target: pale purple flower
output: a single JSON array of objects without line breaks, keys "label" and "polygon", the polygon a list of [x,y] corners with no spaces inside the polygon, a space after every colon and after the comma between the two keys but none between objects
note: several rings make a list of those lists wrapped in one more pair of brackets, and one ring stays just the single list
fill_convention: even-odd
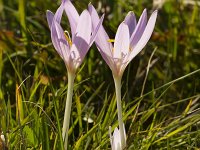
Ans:
[{"label": "pale purple flower", "polygon": [[[114,150],[122,150],[123,149],[122,146],[120,132],[120,130],[116,127],[113,133],[113,136],[111,132],[111,127],[109,127],[110,141],[111,145],[111,149]],[[126,134],[124,124],[123,125],[123,129],[124,137],[126,137]]]},{"label": "pale purple flower", "polygon": [[[98,19],[97,25],[93,31],[92,28],[92,22],[91,17],[88,11],[89,10],[85,10],[81,13],[80,17],[79,15],[75,8],[72,4],[70,0],[63,0],[60,6],[57,10],[55,14],[55,15],[50,11],[48,9],[47,14],[47,18],[49,27],[51,31],[51,36],[52,42],[56,50],[61,57],[64,61],[68,71],[75,73],[78,67],[81,65],[84,58],[90,47],[94,41],[95,38],[97,34],[98,30],[102,23],[103,19],[103,16],[99,21]],[[60,24],[62,16],[64,11],[65,11],[69,21],[71,29],[71,33],[72,37],[71,39],[68,33],[67,35],[62,28]]]},{"label": "pale purple flower", "polygon": [[[111,136],[111,143],[112,150],[123,150],[126,146],[126,138],[124,125],[123,125],[121,101],[121,80],[123,73],[125,69],[129,63],[144,47],[147,43],[151,36],[154,28],[157,16],[157,10],[153,12],[150,18],[147,23],[147,13],[145,8],[137,24],[135,16],[133,12],[129,12],[123,22],[119,25],[114,41],[114,45],[110,42],[112,41],[107,34],[102,25],[97,34],[95,41],[96,45],[102,56],[112,71],[113,76],[115,84],[117,107],[119,127],[115,129],[113,136]],[[92,5],[89,5],[89,11],[91,15],[92,21],[93,30],[98,26],[97,22],[100,20],[96,11]],[[110,134],[111,135],[111,131]]]},{"label": "pale purple flower", "polygon": [[[110,39],[105,30],[103,27],[100,27],[99,31],[95,40],[96,45],[102,56],[112,71],[113,75],[117,77],[121,77],[126,67],[129,63],[144,47],[147,43],[151,36],[154,28],[157,16],[157,10],[153,12],[148,21],[147,23],[147,12],[145,8],[137,24],[135,16],[133,12],[129,12],[123,22],[119,25],[114,41],[114,46],[110,41]],[[91,15],[92,19],[92,24],[94,30],[97,27],[99,20],[98,14],[92,5],[89,5],[89,11]]]},{"label": "pale purple flower", "polygon": [[[68,134],[70,119],[72,101],[74,81],[76,73],[77,68],[82,64],[84,58],[90,47],[94,41],[98,31],[101,25],[102,25],[103,17],[99,20],[98,19],[97,25],[94,30],[93,28],[92,30],[92,21],[90,13],[86,10],[83,11],[79,17],[79,15],[75,8],[72,4],[70,0],[63,0],[60,6],[57,10],[55,14],[55,15],[50,11],[48,9],[47,14],[47,19],[49,27],[51,31],[51,36],[52,42],[56,50],[61,57],[64,61],[67,68],[68,74],[68,87],[66,103],[65,108],[64,119],[63,123],[62,134],[64,145],[64,149],[67,150],[68,144]],[[65,11],[69,21],[71,29],[71,32],[72,38],[70,38],[69,33],[66,34],[60,25],[62,16],[64,11]]]}]

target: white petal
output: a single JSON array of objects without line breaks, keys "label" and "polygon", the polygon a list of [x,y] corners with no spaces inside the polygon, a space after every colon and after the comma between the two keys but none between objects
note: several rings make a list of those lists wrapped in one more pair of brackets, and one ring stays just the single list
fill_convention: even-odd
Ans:
[{"label": "white petal", "polygon": [[114,142],[113,145],[113,149],[116,150],[121,150],[121,138],[119,129],[116,127],[113,134],[114,141],[112,142]]},{"label": "white petal", "polygon": [[82,38],[89,44],[90,42],[92,27],[91,17],[88,11],[86,10],[84,10],[80,16],[76,30],[76,31],[75,35]]},{"label": "white petal", "polygon": [[91,17],[88,11],[86,10],[84,11],[83,11],[79,18],[79,20],[75,34],[75,35],[72,42],[71,55],[72,59],[76,59],[77,67],[81,64],[87,52],[88,52],[91,35],[92,27]]},{"label": "white petal", "polygon": [[123,22],[119,25],[115,38],[115,41],[114,45],[113,56],[115,58],[120,59],[125,56],[122,55],[127,55],[127,54],[129,51],[129,40],[130,38],[128,25]]}]

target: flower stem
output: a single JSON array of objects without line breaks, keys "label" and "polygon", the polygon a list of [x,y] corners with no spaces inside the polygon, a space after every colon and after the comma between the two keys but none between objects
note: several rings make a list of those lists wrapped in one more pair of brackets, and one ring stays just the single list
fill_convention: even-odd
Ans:
[{"label": "flower stem", "polygon": [[126,147],[126,141],[124,133],[124,129],[123,125],[122,114],[121,97],[121,77],[114,77],[115,87],[116,93],[117,105],[118,117],[119,127],[121,139],[121,143],[122,149]]},{"label": "flower stem", "polygon": [[67,96],[65,110],[64,119],[62,131],[62,135],[64,143],[64,149],[67,150],[68,134],[70,120],[71,108],[72,104],[73,88],[74,84],[75,74],[68,72],[68,85]]}]

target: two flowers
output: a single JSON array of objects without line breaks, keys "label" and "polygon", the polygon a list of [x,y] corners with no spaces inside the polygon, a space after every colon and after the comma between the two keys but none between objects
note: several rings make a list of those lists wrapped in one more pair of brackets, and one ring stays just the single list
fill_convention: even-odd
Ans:
[{"label": "two flowers", "polygon": [[[51,31],[51,36],[52,42],[56,50],[60,56],[64,60],[68,73],[68,90],[65,111],[63,127],[63,134],[64,146],[66,150],[67,148],[68,135],[70,112],[71,114],[71,107],[73,91],[74,78],[75,78],[77,69],[82,63],[84,58],[94,41],[101,55],[110,68],[112,72],[115,83],[116,94],[118,115],[119,129],[117,127],[115,130],[113,136],[111,134],[111,144],[112,150],[119,150],[123,149],[126,145],[126,137],[125,130],[122,118],[121,97],[121,80],[123,73],[125,69],[129,63],[144,47],[150,38],[154,28],[157,16],[157,11],[154,11],[151,16],[147,23],[147,13],[146,8],[143,12],[138,22],[137,23],[136,18],[133,12],[129,12],[122,23],[118,27],[114,41],[114,46],[110,41],[110,39],[102,25],[104,15],[100,19],[94,7],[90,3],[87,10],[83,11],[80,16],[72,4],[70,0],[63,0],[60,6],[54,15],[51,11],[47,11],[47,18],[49,27]],[[65,33],[60,24],[62,16],[64,11],[65,11],[69,21],[71,29],[71,39],[68,33],[69,32]]]}]

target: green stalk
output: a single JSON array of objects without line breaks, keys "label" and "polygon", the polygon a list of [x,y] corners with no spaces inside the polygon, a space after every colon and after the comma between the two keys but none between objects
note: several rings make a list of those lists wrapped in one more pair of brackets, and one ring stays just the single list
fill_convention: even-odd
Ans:
[{"label": "green stalk", "polygon": [[22,33],[22,37],[25,38],[26,38],[26,0],[18,0],[18,7],[19,19],[20,25],[22,29],[21,31]]},{"label": "green stalk", "polygon": [[63,126],[62,135],[64,143],[64,149],[67,150],[68,134],[70,119],[71,110],[72,102],[73,90],[75,75],[74,73],[68,72],[68,87],[67,96],[65,110],[64,119]]},{"label": "green stalk", "polygon": [[119,127],[121,139],[121,143],[122,149],[126,147],[126,140],[124,134],[123,122],[122,117],[122,113],[121,98],[121,77],[117,77],[113,76],[115,84],[116,95],[117,105],[118,117]]}]

